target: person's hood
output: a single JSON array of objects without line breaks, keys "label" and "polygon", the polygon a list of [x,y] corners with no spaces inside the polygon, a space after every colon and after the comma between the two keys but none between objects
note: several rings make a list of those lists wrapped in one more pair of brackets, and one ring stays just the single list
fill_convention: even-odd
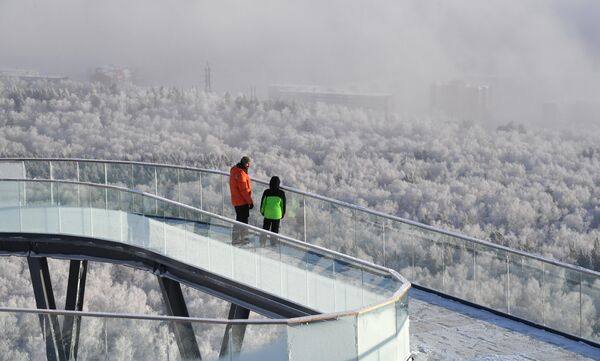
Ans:
[{"label": "person's hood", "polygon": [[275,176],[273,176],[270,181],[269,185],[270,189],[275,190],[279,189],[280,185],[280,181],[279,177]]}]

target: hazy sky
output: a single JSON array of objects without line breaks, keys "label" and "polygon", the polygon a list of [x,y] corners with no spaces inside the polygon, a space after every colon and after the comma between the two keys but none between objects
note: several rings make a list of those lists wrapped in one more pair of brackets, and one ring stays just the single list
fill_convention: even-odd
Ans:
[{"label": "hazy sky", "polygon": [[83,76],[100,64],[113,64],[137,69],[148,84],[203,85],[203,65],[209,60],[213,70],[213,86],[216,90],[247,91],[250,85],[256,85],[261,93],[269,83],[301,83],[410,94],[412,88],[438,80],[477,75],[540,79],[551,87],[558,87],[564,76],[596,74],[597,79],[600,69],[600,0],[389,0],[368,1],[346,0],[312,0],[292,1],[270,0],[237,1],[165,0],[0,0],[0,68],[29,68],[51,73]]}]

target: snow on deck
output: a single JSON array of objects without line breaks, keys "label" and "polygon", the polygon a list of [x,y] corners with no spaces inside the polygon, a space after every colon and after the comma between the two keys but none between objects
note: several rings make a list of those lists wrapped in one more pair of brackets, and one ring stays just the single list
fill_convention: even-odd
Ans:
[{"label": "snow on deck", "polygon": [[556,360],[600,360],[600,349],[542,330],[478,309],[422,291],[413,288],[410,292],[409,301],[409,309],[411,333],[411,348],[415,354],[415,361],[434,360],[462,360],[485,361],[508,360],[512,361],[531,360],[551,361]]}]

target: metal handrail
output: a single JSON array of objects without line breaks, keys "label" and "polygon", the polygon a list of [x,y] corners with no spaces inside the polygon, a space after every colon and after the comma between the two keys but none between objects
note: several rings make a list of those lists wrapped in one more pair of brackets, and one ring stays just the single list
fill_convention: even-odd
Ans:
[{"label": "metal handrail", "polygon": [[[488,241],[482,240],[455,232],[442,229],[415,221],[387,214],[353,204],[330,198],[294,188],[285,186],[281,186],[281,188],[301,195],[306,196],[373,215],[438,233],[493,248],[499,250],[533,259],[590,275],[600,277],[600,272],[548,258],[531,253],[492,243]],[[133,161],[106,160],[75,158],[0,158],[0,162],[9,161],[62,161],[102,163],[115,164],[129,164],[187,170],[230,176],[224,171],[184,166],[171,165],[159,163],[153,163]],[[265,185],[269,184],[267,181],[255,179],[252,180]]]},{"label": "metal handrail", "polygon": [[393,295],[384,301],[374,305],[368,305],[359,309],[307,316],[296,318],[288,319],[290,323],[301,323],[328,320],[346,316],[362,314],[398,301],[405,296],[410,287],[410,282],[394,270],[363,260],[315,245],[291,238],[291,237],[276,234],[269,231],[203,210],[172,200],[156,195],[137,190],[111,185],[83,182],[64,180],[27,179],[0,178],[0,182],[24,182],[48,183],[82,185],[99,188],[116,190],[139,195],[188,209],[203,214],[207,216],[216,218],[225,222],[238,225],[260,233],[277,237],[289,243],[293,244],[327,254],[335,258],[340,258],[358,265],[390,275],[398,281],[402,283],[401,287],[393,293]]},{"label": "metal handrail", "polygon": [[97,312],[61,310],[45,309],[17,308],[5,307],[0,307],[0,312],[11,313],[22,313],[43,314],[65,316],[77,316],[105,318],[128,319],[183,322],[195,322],[209,324],[247,324],[278,325],[286,325],[290,323],[289,319],[251,319],[253,320],[235,319],[205,318],[151,315],[122,313]]}]

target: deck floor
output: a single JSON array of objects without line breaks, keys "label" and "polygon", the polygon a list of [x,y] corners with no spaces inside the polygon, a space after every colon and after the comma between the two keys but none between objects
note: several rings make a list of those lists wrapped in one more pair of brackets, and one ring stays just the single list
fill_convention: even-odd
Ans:
[{"label": "deck floor", "polygon": [[504,318],[483,310],[477,309],[422,291],[411,289],[409,305],[411,346],[416,361],[451,360],[495,361],[500,360],[520,361],[525,360],[555,361],[560,360],[600,360],[600,349],[508,319]]}]

